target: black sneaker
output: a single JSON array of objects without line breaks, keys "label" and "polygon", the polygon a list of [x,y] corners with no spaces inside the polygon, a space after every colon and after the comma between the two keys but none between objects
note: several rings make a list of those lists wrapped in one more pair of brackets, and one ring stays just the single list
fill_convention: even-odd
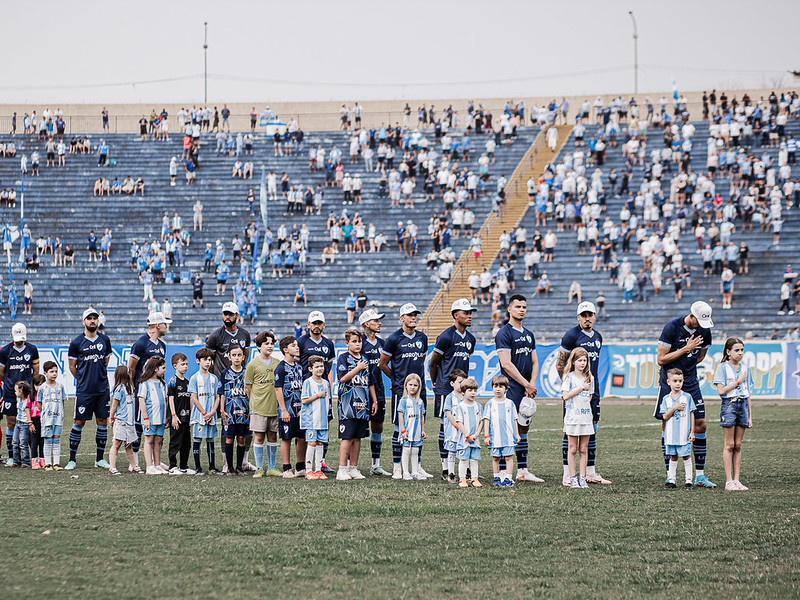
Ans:
[{"label": "black sneaker", "polygon": [[693,489],[694,485],[690,482],[686,482],[684,486],[685,489]]},{"label": "black sneaker", "polygon": [[664,488],[667,489],[674,489],[677,487],[676,483],[670,482],[669,481],[664,484]]},{"label": "black sneaker", "polygon": [[442,472],[441,477],[443,481],[448,481],[449,479],[449,473],[447,469],[443,469]]},{"label": "black sneaker", "polygon": [[453,484],[458,483],[458,480],[455,474],[454,473],[450,473],[448,476],[448,482]]}]

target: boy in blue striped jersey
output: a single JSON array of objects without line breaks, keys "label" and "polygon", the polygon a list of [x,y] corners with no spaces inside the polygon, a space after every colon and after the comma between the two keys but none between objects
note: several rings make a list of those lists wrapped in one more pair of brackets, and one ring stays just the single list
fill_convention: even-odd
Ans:
[{"label": "boy in blue striped jersey", "polygon": [[456,425],[456,419],[455,417],[456,409],[463,399],[463,395],[461,385],[466,379],[466,373],[462,370],[458,368],[454,368],[448,375],[448,381],[452,391],[445,398],[441,408],[443,414],[441,431],[442,436],[443,447],[447,454],[447,480],[451,483],[457,483],[455,473],[456,445],[459,434]]},{"label": "boy in blue striped jersey", "polygon": [[201,476],[205,475],[200,466],[201,447],[202,441],[206,440],[210,473],[218,475],[223,474],[215,468],[215,459],[214,440],[217,434],[216,415],[218,404],[217,390],[218,378],[210,371],[213,361],[214,351],[204,346],[196,351],[196,359],[199,367],[198,371],[190,378],[189,385],[190,399],[192,406],[190,417],[193,437],[193,453],[195,465],[196,475]]},{"label": "boy in blue striped jersey", "polygon": [[474,379],[469,378],[459,383],[464,400],[456,406],[454,410],[457,436],[456,449],[459,460],[459,486],[463,488],[467,487],[467,470],[470,469],[471,483],[473,487],[483,487],[478,478],[478,466],[481,452],[480,445],[480,435],[484,424],[481,406],[475,401],[477,396],[478,384]]},{"label": "boy in blue striped jersey", "polygon": [[[484,439],[491,451],[493,470],[493,486],[508,487],[514,485],[509,473],[513,473],[513,460],[515,452],[515,447],[519,439],[517,428],[517,411],[513,402],[507,398],[506,393],[509,387],[509,379],[503,375],[497,375],[492,380],[492,386],[494,397],[487,402],[483,411],[483,420],[487,423]],[[500,471],[500,460],[504,457],[507,464],[507,471]]]},{"label": "boy in blue striped jersey", "polygon": [[[327,379],[323,379],[325,367],[325,362],[323,358],[313,354],[308,360],[308,366],[311,376],[303,382],[301,396],[300,426],[305,430],[305,435],[308,446],[306,453],[306,479],[328,479],[322,470],[323,460],[323,445],[328,443],[329,434],[328,427],[328,414],[330,406],[331,394],[330,385]],[[313,470],[313,461],[316,461],[317,470]]]},{"label": "boy in blue striped jersey", "polygon": [[667,373],[667,382],[672,392],[663,396],[659,407],[665,426],[663,431],[665,450],[665,454],[669,456],[668,477],[664,488],[676,488],[676,474],[678,457],[682,457],[685,474],[685,487],[691,490],[693,478],[691,456],[691,443],[694,439],[695,417],[696,406],[691,395],[682,391],[683,383],[683,372],[678,368],[672,368]]}]

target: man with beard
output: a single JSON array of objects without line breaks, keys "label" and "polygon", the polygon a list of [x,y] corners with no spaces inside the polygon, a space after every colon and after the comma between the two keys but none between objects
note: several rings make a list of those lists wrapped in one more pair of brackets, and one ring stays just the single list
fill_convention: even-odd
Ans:
[{"label": "man with beard", "polygon": [[25,325],[17,322],[12,328],[12,342],[0,349],[0,379],[2,379],[2,398],[0,398],[0,417],[5,414],[7,427],[6,431],[8,456],[7,466],[13,465],[13,434],[16,423],[17,407],[15,392],[15,384],[20,381],[26,381],[33,390],[32,377],[39,372],[39,358],[38,349],[34,345],[27,343],[27,331]]}]

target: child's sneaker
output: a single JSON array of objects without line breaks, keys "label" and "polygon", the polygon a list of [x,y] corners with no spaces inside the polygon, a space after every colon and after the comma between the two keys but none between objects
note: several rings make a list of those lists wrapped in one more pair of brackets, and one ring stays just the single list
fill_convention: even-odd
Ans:
[{"label": "child's sneaker", "polygon": [[38,470],[41,468],[38,459],[32,459],[32,463],[31,468],[34,470]]},{"label": "child's sneaker", "polygon": [[447,469],[443,469],[442,472],[441,477],[443,481],[448,481],[450,475]]},{"label": "child's sneaker", "polygon": [[355,480],[359,480],[366,479],[366,477],[359,471],[357,467],[353,466],[351,466],[349,472],[351,479]]},{"label": "child's sneaker", "polygon": [[471,480],[471,483],[472,487],[477,488],[483,487],[483,484],[476,478],[475,478]]},{"label": "child's sneaker", "polygon": [[351,480],[352,478],[347,470],[340,468],[337,473],[336,476],[336,480],[340,481],[344,481]]},{"label": "child's sneaker", "polygon": [[570,488],[580,488],[580,485],[577,476],[571,476],[570,479]]},{"label": "child's sneaker", "polygon": [[257,469],[253,475],[253,478],[263,478],[265,474],[264,470],[262,469]]},{"label": "child's sneaker", "polygon": [[202,471],[202,469],[197,471],[196,470],[195,476],[197,476],[201,477],[205,476],[205,472]]},{"label": "child's sneaker", "polygon": [[272,477],[281,477],[283,476],[283,472],[275,468],[266,471],[265,475]]},{"label": "child's sneaker", "polygon": [[53,465],[46,465],[44,468],[45,471],[52,471],[54,470],[52,466]]},{"label": "child's sneaker", "polygon": [[53,466],[52,464],[52,470],[55,471],[60,471],[65,469],[58,464],[54,464]]},{"label": "child's sneaker", "polygon": [[294,475],[295,477],[296,478],[304,478],[307,472],[305,469],[301,469],[303,470],[295,471]]},{"label": "child's sneaker", "polygon": [[15,466],[14,459],[10,457],[6,460],[5,464],[7,467],[11,467]]},{"label": "child's sneaker", "polygon": [[327,480],[328,478],[324,472],[322,471],[324,470],[319,470],[315,472],[316,478],[316,479],[323,480]]},{"label": "child's sneaker", "polygon": [[146,474],[149,475],[159,475],[163,474],[161,470],[154,466],[148,466],[146,469]]},{"label": "child's sneaker", "polygon": [[588,488],[589,486],[586,480],[587,479],[583,477],[579,477],[579,487],[582,488]]},{"label": "child's sneaker", "polygon": [[684,487],[686,489],[693,489],[694,486],[693,485],[691,481],[686,481]]},{"label": "child's sneaker", "polygon": [[295,473],[290,469],[289,470],[283,471],[282,477],[286,479],[291,479],[296,477]]},{"label": "child's sneaker", "polygon": [[671,480],[667,480],[667,481],[664,485],[665,490],[666,489],[675,489],[677,486],[675,481]]},{"label": "child's sneaker", "polygon": [[570,487],[571,478],[568,474],[564,474],[562,478],[562,486],[565,487]]},{"label": "child's sneaker", "polygon": [[598,474],[594,473],[595,474],[587,475],[586,480],[588,484],[594,484],[611,485],[612,481],[604,478]]},{"label": "child's sneaker", "polygon": [[413,475],[409,473],[406,473],[402,475],[402,479],[405,480],[413,480],[414,478],[414,476]]},{"label": "child's sneaker", "polygon": [[[64,468],[64,470],[74,470],[76,467],[77,466],[75,461],[70,460]],[[13,460],[12,463],[13,465]]]},{"label": "child's sneaker", "polygon": [[[313,480],[317,479],[315,471],[308,471],[305,475],[305,479],[309,480]],[[259,471],[255,472],[258,473]]]},{"label": "child's sneaker", "polygon": [[501,479],[498,477],[494,477],[493,480],[493,486],[501,487],[502,485]]},{"label": "child's sneaker", "polygon": [[459,482],[455,474],[453,473],[449,473],[448,476],[447,481],[454,484]]},{"label": "child's sneaker", "polygon": [[511,487],[514,485],[514,481],[511,478],[507,477],[501,482],[501,487]]},{"label": "child's sneaker", "polygon": [[332,474],[336,473],[336,471],[332,469],[323,461],[321,464],[321,468],[320,471],[324,474],[329,473],[327,474]]},{"label": "child's sneaker", "polygon": [[115,468],[113,467],[108,469],[108,471],[110,475],[121,475],[121,472]]},{"label": "child's sneaker", "polygon": [[737,491],[740,489],[736,486],[736,482],[732,480],[730,480],[726,482],[724,489],[727,491]]},{"label": "child's sneaker", "polygon": [[181,469],[180,469],[176,466],[169,469],[168,473],[171,475],[182,475],[184,474]]},{"label": "child's sneaker", "polygon": [[[135,474],[142,474],[143,470],[137,465],[129,469],[129,471]],[[55,467],[54,465],[54,469],[59,470]]]},{"label": "child's sneaker", "polygon": [[458,484],[460,488],[467,488],[468,486],[467,480],[465,479],[461,479]]},{"label": "child's sneaker", "polygon": [[419,473],[415,473],[417,474],[412,474],[412,479],[415,480],[426,480],[429,478]]},{"label": "child's sneaker", "polygon": [[424,478],[429,479],[434,477],[435,476],[427,472],[420,466],[418,468],[418,474],[422,476]]},{"label": "child's sneaker", "polygon": [[736,480],[735,481],[734,483],[736,484],[738,490],[742,491],[746,491],[750,489],[749,488],[743,485],[740,481]]},{"label": "child's sneaker", "polygon": [[393,469],[392,478],[392,479],[399,480],[403,478],[401,467],[400,465],[394,465]]}]

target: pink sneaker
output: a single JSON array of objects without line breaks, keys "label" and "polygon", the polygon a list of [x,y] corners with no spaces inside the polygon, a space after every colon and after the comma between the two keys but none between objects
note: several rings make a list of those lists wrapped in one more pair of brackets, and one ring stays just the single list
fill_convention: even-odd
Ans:
[{"label": "pink sneaker", "polygon": [[42,469],[46,467],[45,459],[44,458],[40,458],[39,461],[40,468],[42,468]]},{"label": "pink sneaker", "polygon": [[749,490],[749,488],[743,485],[740,481],[736,480],[734,482],[737,487],[737,489],[741,491],[745,491]]},{"label": "pink sneaker", "polygon": [[731,480],[732,481],[727,481],[725,485],[725,490],[728,491],[738,491],[740,488],[737,486],[735,481]]},{"label": "pink sneaker", "polygon": [[31,467],[33,470],[37,470],[41,468],[39,463],[39,459],[32,459],[31,463],[32,461]]}]

